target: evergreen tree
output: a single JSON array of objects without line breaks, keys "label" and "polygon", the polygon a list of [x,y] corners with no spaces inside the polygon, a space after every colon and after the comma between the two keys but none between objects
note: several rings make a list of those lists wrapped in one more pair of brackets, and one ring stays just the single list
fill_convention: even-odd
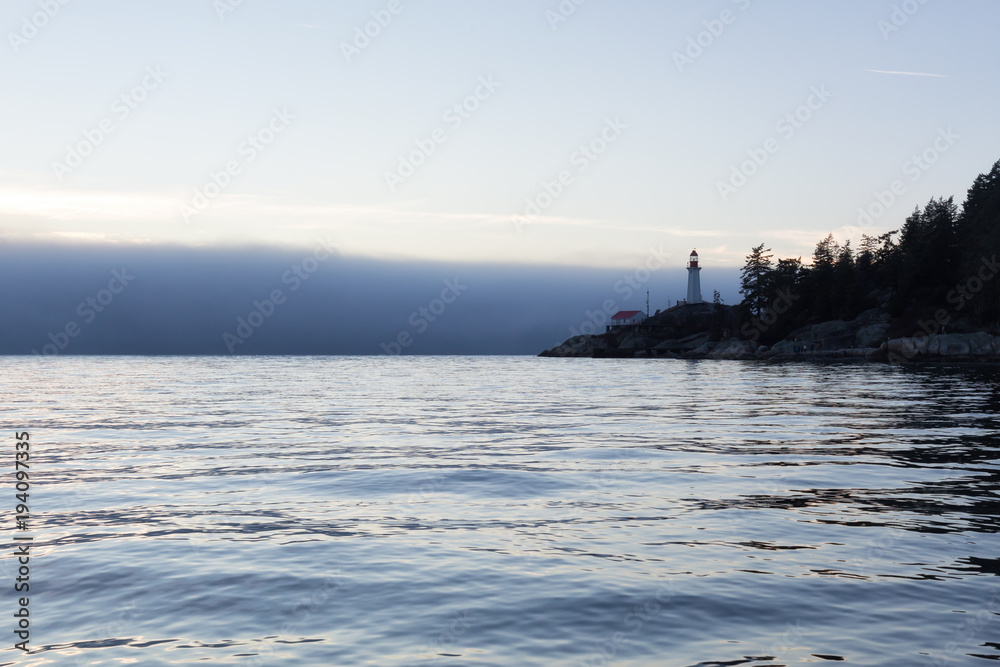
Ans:
[{"label": "evergreen tree", "polygon": [[818,243],[814,251],[812,265],[813,270],[822,272],[832,270],[838,257],[840,250],[832,234],[828,234],[826,238]]},{"label": "evergreen tree", "polygon": [[771,272],[773,267],[771,249],[765,249],[763,243],[752,249],[741,272],[741,284],[740,293],[745,297],[742,303],[754,316],[759,316],[767,306],[770,292]]},{"label": "evergreen tree", "polygon": [[931,199],[923,210],[918,207],[907,219],[900,231],[899,260],[894,268],[897,272],[896,287],[897,312],[923,310],[925,304],[929,305],[942,301],[957,279],[958,251],[957,239],[958,213],[953,198]]},{"label": "evergreen tree", "polygon": [[834,307],[834,316],[838,318],[848,320],[857,315],[858,305],[861,300],[854,256],[849,239],[839,250],[834,270],[834,281],[832,286]]},{"label": "evergreen tree", "polygon": [[826,238],[819,242],[814,251],[806,282],[806,292],[810,308],[811,315],[821,320],[827,320],[835,318],[836,311],[834,293],[835,288],[834,279],[835,268],[841,249],[834,239],[833,235],[829,234]]},{"label": "evergreen tree", "polygon": [[931,199],[924,208],[916,207],[899,229],[874,236],[864,235],[856,252],[849,241],[840,246],[831,233],[816,245],[810,266],[803,266],[800,258],[774,260],[764,243],[752,249],[741,272],[742,306],[748,319],[761,316],[782,294],[792,296],[780,318],[769,319],[766,338],[777,339],[802,325],[833,319],[853,320],[861,311],[882,303],[889,296],[890,314],[902,319],[897,324],[908,329],[944,308],[957,328],[1000,327],[1000,184],[1000,160],[989,173],[978,176],[972,184],[960,211],[952,198]]},{"label": "evergreen tree", "polygon": [[[969,190],[956,226],[958,253],[958,274],[960,282],[971,278],[989,275],[992,271],[988,265],[995,264],[1000,252],[1000,160],[992,166],[990,173],[978,176]],[[983,289],[971,299],[961,312],[970,312],[979,322],[1000,327],[1000,274],[983,282]],[[954,299],[953,293],[948,293]]]},{"label": "evergreen tree", "polygon": [[855,263],[856,267],[860,273],[866,277],[870,277],[874,269],[876,256],[878,249],[878,238],[863,234],[860,245],[859,251],[856,256]]},{"label": "evergreen tree", "polygon": [[803,276],[803,270],[801,258],[789,259],[791,258],[779,259],[773,274],[772,284],[773,290],[772,298],[777,298],[779,291],[784,290],[790,293],[797,292],[799,283]]}]

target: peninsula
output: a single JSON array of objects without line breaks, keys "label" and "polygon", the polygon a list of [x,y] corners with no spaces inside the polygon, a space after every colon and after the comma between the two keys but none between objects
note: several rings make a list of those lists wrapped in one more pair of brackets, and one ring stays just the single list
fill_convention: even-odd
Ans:
[{"label": "peninsula", "polygon": [[[610,322],[604,332],[575,336],[540,355],[550,357],[608,357],[824,361],[847,360],[887,362],[932,361],[1000,362],[1000,160],[989,172],[976,178],[960,209],[951,198],[932,199],[923,209],[917,208],[899,229],[876,236],[863,235],[856,251],[849,240],[840,246],[831,234],[817,244],[810,264],[803,264],[800,258],[774,259],[763,243],[752,249],[741,272],[742,302],[735,306],[701,302],[698,254],[691,255],[687,301],[648,317],[633,317]],[[885,212],[859,209],[859,227],[871,227],[872,217]]]}]

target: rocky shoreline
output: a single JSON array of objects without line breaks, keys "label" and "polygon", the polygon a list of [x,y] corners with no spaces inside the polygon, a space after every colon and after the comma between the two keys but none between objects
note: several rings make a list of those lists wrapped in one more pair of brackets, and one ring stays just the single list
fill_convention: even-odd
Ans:
[{"label": "rocky shoreline", "polygon": [[539,353],[541,357],[648,358],[786,361],[903,363],[910,362],[953,362],[1000,363],[1000,332],[980,331],[975,332],[926,334],[918,329],[912,336],[890,337],[890,317],[876,309],[868,310],[851,322],[838,320],[814,324],[794,331],[784,339],[769,346],[758,343],[760,332],[745,325],[738,331],[738,317],[735,308],[710,304],[698,304],[671,309],[651,317],[640,324],[613,328],[601,334],[580,334],[551,349]]}]

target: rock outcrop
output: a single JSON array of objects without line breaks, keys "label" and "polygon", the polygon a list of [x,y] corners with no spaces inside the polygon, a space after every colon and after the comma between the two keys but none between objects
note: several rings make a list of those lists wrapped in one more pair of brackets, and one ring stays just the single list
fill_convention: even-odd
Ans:
[{"label": "rock outcrop", "polygon": [[574,336],[562,344],[544,352],[539,356],[558,357],[576,356],[599,357],[676,357],[702,347],[712,339],[718,340],[723,334],[732,335],[739,323],[738,314],[734,307],[715,304],[697,304],[677,307],[652,315],[640,324],[613,328],[602,334]]},{"label": "rock outcrop", "polygon": [[835,320],[803,327],[791,333],[787,338],[768,347],[737,335],[738,315],[735,308],[710,304],[699,304],[670,309],[647,319],[639,325],[614,328],[601,335],[578,335],[539,355],[554,357],[623,357],[784,361],[864,361],[897,363],[920,362],[1000,362],[1000,336],[985,332],[921,335],[889,339],[890,317],[878,309],[866,311],[850,322]]},{"label": "rock outcrop", "polygon": [[753,343],[735,338],[732,338],[714,345],[707,353],[705,357],[713,359],[722,359],[747,360],[755,358],[755,347]]},{"label": "rock outcrop", "polygon": [[887,360],[893,362],[940,360],[967,361],[1000,361],[1000,337],[983,332],[968,334],[940,334],[931,336],[899,338],[888,340],[885,347]]},{"label": "rock outcrop", "polygon": [[544,352],[538,356],[555,357],[593,357],[598,346],[599,337],[591,335],[579,335],[571,338],[560,345]]}]

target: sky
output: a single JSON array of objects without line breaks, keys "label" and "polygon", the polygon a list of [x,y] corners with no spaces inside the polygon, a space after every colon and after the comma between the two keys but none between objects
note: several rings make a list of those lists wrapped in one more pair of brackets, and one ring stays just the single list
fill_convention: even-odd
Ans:
[{"label": "sky", "polygon": [[[169,3],[60,0],[9,0],[0,11],[6,45],[0,51],[3,135],[0,153],[0,232],[7,240],[301,246],[332,233],[343,253],[372,258],[627,267],[642,259],[650,246],[670,246],[680,266],[692,246],[702,252],[704,265],[738,265],[751,246],[763,241],[781,255],[809,255],[816,242],[828,233],[848,237],[860,214],[898,179],[906,189],[868,229],[879,232],[898,227],[909,212],[933,196],[958,196],[1000,156],[998,145],[995,28],[1000,22],[1000,5],[990,0],[794,2],[727,0],[681,2],[566,0],[320,2],[316,0],[173,0]],[[929,150],[938,154],[933,164],[906,170],[906,161]]]},{"label": "sky", "polygon": [[[897,229],[914,208],[937,196],[962,198],[973,179],[1000,158],[995,27],[1000,24],[1000,5],[992,0],[693,1],[525,0],[389,0],[322,2],[315,0],[183,0],[126,3],[107,0],[7,0],[0,9],[0,123],[0,254],[26,252],[44,264],[68,248],[136,251],[130,256],[198,259],[198,252],[269,252],[272,263],[312,250],[321,241],[364,267],[421,267],[444,279],[455,264],[497,268],[497,276],[587,276],[605,287],[586,296],[599,304],[626,272],[640,270],[653,256],[680,270],[692,248],[698,248],[706,297],[719,288],[728,304],[738,300],[736,272],[750,248],[762,242],[779,256],[809,258],[817,241],[832,232],[840,241]],[[684,296],[683,280],[650,279],[654,310]],[[504,297],[554,303],[564,292],[544,286]],[[70,282],[51,288],[73,302],[96,288]],[[35,321],[39,332],[64,317],[57,311]],[[645,308],[643,290],[636,291],[620,305]]]}]

